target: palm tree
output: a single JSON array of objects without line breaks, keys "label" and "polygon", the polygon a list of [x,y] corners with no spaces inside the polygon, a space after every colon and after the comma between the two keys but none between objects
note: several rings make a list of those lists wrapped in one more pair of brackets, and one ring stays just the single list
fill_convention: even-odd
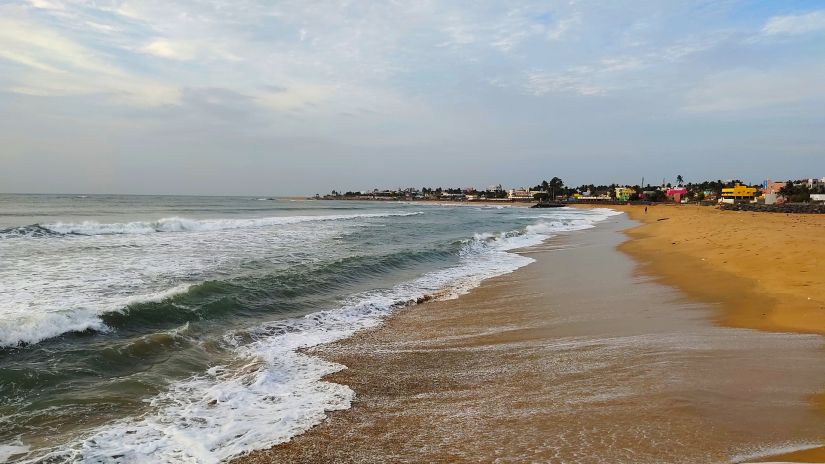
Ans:
[{"label": "palm tree", "polygon": [[677,175],[677,179],[676,177],[677,183],[680,187],[681,186],[683,185],[684,181],[683,177],[681,175]]}]

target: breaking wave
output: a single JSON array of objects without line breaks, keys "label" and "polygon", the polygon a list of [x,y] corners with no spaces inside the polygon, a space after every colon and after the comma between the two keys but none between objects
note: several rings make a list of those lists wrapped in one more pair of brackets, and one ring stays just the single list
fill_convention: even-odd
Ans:
[{"label": "breaking wave", "polygon": [[29,237],[42,237],[72,235],[108,235],[131,234],[145,234],[171,232],[193,232],[214,231],[275,226],[317,221],[330,221],[418,215],[422,212],[389,212],[342,215],[306,216],[288,216],[242,219],[215,219],[199,220],[176,217],[163,218],[156,221],[139,221],[124,223],[100,223],[92,221],[86,221],[79,223],[62,223],[36,224],[0,230],[0,238]]}]

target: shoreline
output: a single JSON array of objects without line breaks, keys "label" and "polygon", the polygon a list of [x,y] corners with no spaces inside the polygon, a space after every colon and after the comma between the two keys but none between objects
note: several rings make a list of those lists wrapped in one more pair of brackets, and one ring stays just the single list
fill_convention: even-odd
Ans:
[{"label": "shoreline", "polygon": [[[424,458],[401,442],[424,432],[415,426],[422,417],[399,418],[407,408],[399,405],[429,409],[446,393],[451,397],[445,406],[455,403],[463,390],[481,389],[479,379],[457,383],[456,378],[468,375],[466,361],[454,360],[456,371],[448,369],[452,357],[472,357],[474,362],[485,362],[471,356],[474,350],[508,350],[517,356],[528,345],[559,336],[569,328],[543,327],[537,316],[546,317],[545,309],[528,304],[529,321],[526,327],[517,327],[519,318],[485,311],[485,318],[474,325],[466,320],[468,307],[474,314],[490,300],[501,302],[524,298],[511,287],[521,286],[520,280],[542,280],[536,268],[545,267],[554,250],[567,253],[565,242],[578,240],[561,234],[542,245],[520,251],[537,258],[536,262],[507,275],[491,279],[458,300],[425,303],[395,313],[381,326],[338,342],[308,350],[314,355],[346,365],[348,369],[332,375],[324,380],[349,385],[358,394],[350,409],[331,413],[323,423],[283,444],[239,458],[236,462],[322,462],[333,459],[346,462],[363,461],[428,459],[434,461],[467,460],[480,450],[465,449],[460,443],[452,443],[449,451],[433,437],[421,441],[420,446],[438,448]],[[388,433],[391,440],[382,439],[382,446],[371,450],[353,449],[355,441],[362,447]],[[687,317],[691,324],[706,320],[711,309],[699,316],[686,310],[677,317]],[[484,391],[487,404],[508,401],[493,391]],[[696,304],[684,302],[684,296],[676,297],[658,286],[656,291],[677,299],[690,310]],[[452,420],[441,411],[430,412],[436,415],[425,419],[438,422]],[[539,443],[554,434],[547,429],[544,434],[531,437]],[[464,420],[441,432],[450,435],[455,427],[467,427]],[[523,424],[511,423],[511,427],[529,434]],[[428,332],[440,323],[442,331],[436,336]],[[808,420],[811,411],[794,411]],[[486,454],[474,456],[492,458],[495,450],[487,450]],[[399,427],[408,435],[400,436],[392,427]],[[514,388],[505,381],[499,385],[502,389]],[[427,355],[434,351],[440,353],[435,360]],[[406,371],[404,366],[415,366],[415,372]],[[444,368],[452,374],[442,379]],[[430,318],[427,324],[421,325],[421,318]],[[461,397],[457,403],[467,403],[468,398]],[[625,420],[623,414],[617,414],[619,423]],[[689,415],[689,421],[697,421],[696,415]],[[502,416],[497,423],[511,421]],[[585,298],[581,291],[573,298]],[[536,291],[535,285],[523,290]],[[506,369],[498,374],[508,377]],[[656,457],[655,450],[646,451]],[[788,421],[802,420],[795,416]],[[534,398],[540,402],[547,398]],[[507,453],[497,456],[507,458]]]},{"label": "shoreline", "polygon": [[[626,205],[611,207],[626,214],[641,225],[624,231],[630,239],[619,246],[621,251],[633,257],[640,265],[639,273],[651,276],[661,283],[678,288],[691,297],[718,307],[713,316],[714,321],[723,326],[755,329],[762,331],[825,335],[825,280],[816,280],[816,273],[825,263],[825,237],[820,232],[825,229],[825,216],[814,214],[775,213],[767,216],[764,212],[727,210],[704,206],[682,205],[665,205],[649,206]],[[825,462],[825,444],[802,450],[781,453],[765,457],[765,462]],[[734,242],[722,247],[723,240],[710,235],[729,232],[742,224],[765,227],[740,238],[747,244]],[[812,407],[825,415],[825,392],[821,391],[807,398]]]}]

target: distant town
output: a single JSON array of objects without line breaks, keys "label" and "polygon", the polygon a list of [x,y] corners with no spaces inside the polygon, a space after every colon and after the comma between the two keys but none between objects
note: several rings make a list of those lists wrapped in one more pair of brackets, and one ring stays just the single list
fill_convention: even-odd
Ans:
[{"label": "distant town", "polygon": [[770,205],[779,205],[787,203],[825,203],[825,177],[780,181],[766,180],[757,185],[749,185],[737,180],[721,181],[685,182],[680,174],[674,183],[664,182],[660,185],[595,185],[591,184],[572,187],[565,185],[561,178],[556,177],[531,187],[505,188],[500,184],[481,189],[470,186],[461,188],[399,188],[395,190],[380,189],[340,192],[334,190],[328,195],[315,194],[314,199],[337,200],[443,201],[482,202],[593,203],[629,203],[636,202],[659,203],[694,203],[707,204],[726,203],[730,204],[751,203]]}]

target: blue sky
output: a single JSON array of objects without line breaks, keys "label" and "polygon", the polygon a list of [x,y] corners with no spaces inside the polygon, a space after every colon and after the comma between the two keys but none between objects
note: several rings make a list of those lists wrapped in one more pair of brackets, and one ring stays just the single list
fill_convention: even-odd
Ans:
[{"label": "blue sky", "polygon": [[557,175],[571,184],[673,180],[678,173],[688,180],[741,178],[749,180],[825,175],[825,1],[651,0],[625,1],[460,1],[442,2],[190,0],[176,1],[0,0],[0,192],[43,192],[242,194],[306,194],[337,189],[434,185],[527,185]]}]

